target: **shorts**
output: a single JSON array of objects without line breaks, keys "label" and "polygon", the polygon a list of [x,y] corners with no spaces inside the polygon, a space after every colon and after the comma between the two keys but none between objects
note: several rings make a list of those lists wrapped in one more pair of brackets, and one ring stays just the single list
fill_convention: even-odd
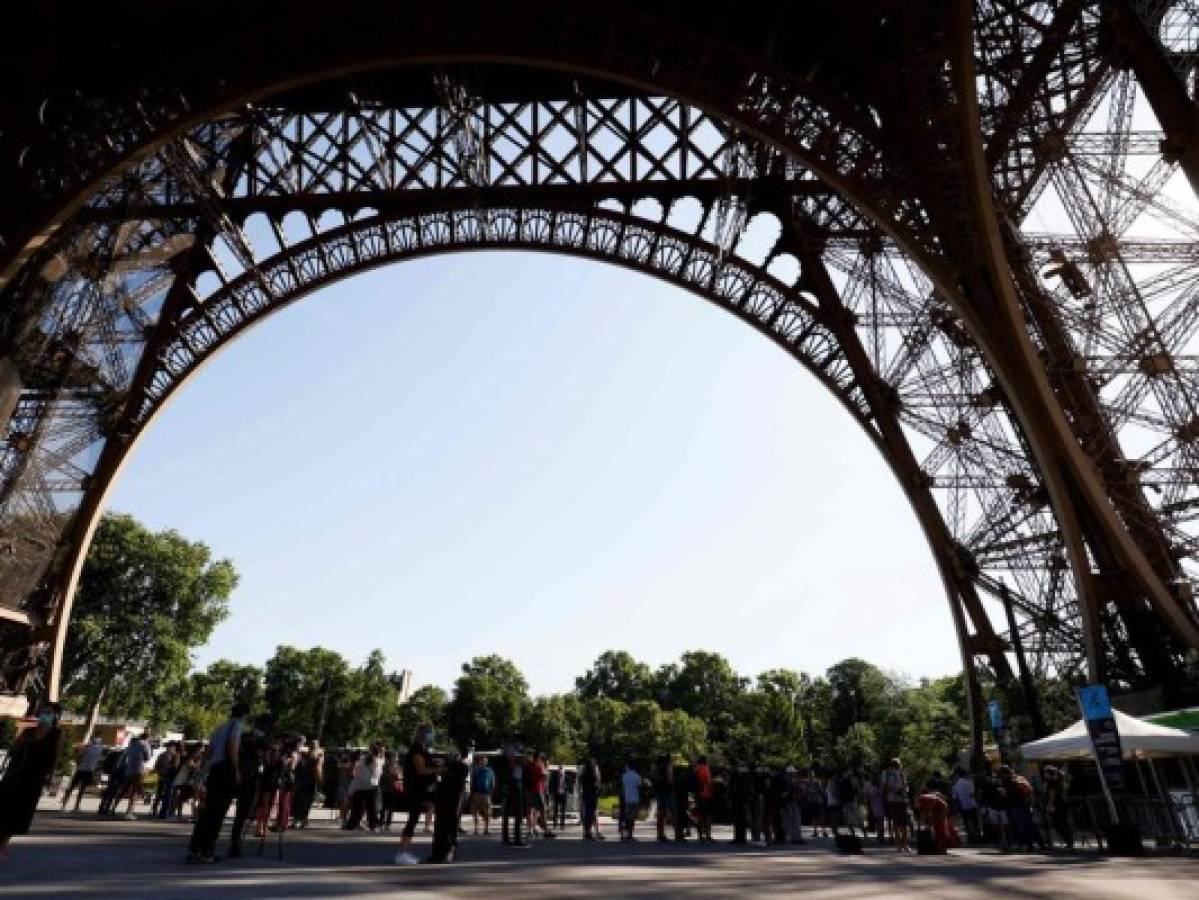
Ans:
[{"label": "shorts", "polygon": [[712,808],[713,802],[711,797],[697,797],[695,803],[696,813],[702,818],[707,819],[711,817]]},{"label": "shorts", "polygon": [[121,785],[120,789],[122,793],[128,792],[134,794],[139,793],[143,790],[144,774],[137,774],[127,775]]},{"label": "shorts", "polygon": [[468,812],[473,815],[482,815],[489,818],[491,811],[491,800],[489,795],[481,793],[471,793],[468,804]]},{"label": "shorts", "polygon": [[77,785],[84,788],[92,786],[95,781],[95,773],[90,770],[81,770],[75,772],[72,778],[71,785]]},{"label": "shorts", "polygon": [[545,811],[545,806],[544,795],[540,793],[532,791],[525,792],[526,808],[537,811]]}]

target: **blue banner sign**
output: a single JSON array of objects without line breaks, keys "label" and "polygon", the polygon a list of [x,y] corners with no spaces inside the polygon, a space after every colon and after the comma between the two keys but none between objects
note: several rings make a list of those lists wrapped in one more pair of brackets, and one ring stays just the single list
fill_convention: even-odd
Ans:
[{"label": "blue banner sign", "polygon": [[1090,685],[1078,688],[1077,693],[1079,705],[1090,736],[1094,754],[1100,774],[1109,792],[1120,792],[1124,786],[1124,768],[1122,756],[1122,747],[1116,722],[1106,687],[1102,685]]},{"label": "blue banner sign", "polygon": [[987,703],[990,726],[993,732],[998,733],[1003,727],[1003,719],[1001,706],[999,700],[993,699]]}]

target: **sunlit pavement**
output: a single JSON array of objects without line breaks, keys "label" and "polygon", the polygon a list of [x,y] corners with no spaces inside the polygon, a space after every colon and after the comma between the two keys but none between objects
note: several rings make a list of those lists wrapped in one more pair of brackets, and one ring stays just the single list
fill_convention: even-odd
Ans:
[{"label": "sunlit pavement", "polygon": [[[504,898],[519,890],[538,896],[585,897],[755,897],[797,892],[838,897],[1111,897],[1156,900],[1199,897],[1199,860],[1164,856],[1139,860],[1108,859],[1089,854],[1045,856],[963,850],[946,857],[903,857],[886,848],[871,848],[861,857],[835,856],[826,840],[786,849],[735,848],[722,841],[713,846],[658,844],[650,831],[634,844],[619,843],[611,826],[606,844],[583,843],[576,825],[558,840],[540,841],[527,851],[504,849],[495,837],[463,837],[459,864],[398,867],[392,864],[399,834],[342,833],[324,819],[308,830],[286,833],[281,862],[273,835],[259,858],[256,839],[247,841],[247,857],[206,866],[184,863],[189,824],[97,819],[94,813],[60,814],[49,805],[37,814],[32,835],[15,840],[0,867],[0,896],[27,897],[93,896],[224,897],[454,896]],[[417,853],[426,854],[430,836],[418,834]]]}]

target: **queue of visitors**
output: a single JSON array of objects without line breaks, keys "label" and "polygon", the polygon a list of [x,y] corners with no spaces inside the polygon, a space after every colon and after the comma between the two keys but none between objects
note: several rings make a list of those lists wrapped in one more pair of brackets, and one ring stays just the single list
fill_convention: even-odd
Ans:
[{"label": "queue of visitors", "polygon": [[[268,714],[247,721],[248,705],[236,704],[205,746],[171,743],[153,758],[147,735],[135,735],[124,749],[106,755],[98,738],[79,747],[76,768],[60,802],[65,811],[74,793],[74,811],[104,773],[98,813],[116,817],[124,800],[126,817],[147,800],[150,818],[182,820],[187,809],[193,824],[187,860],[202,863],[216,862],[219,834],[232,807],[228,856],[242,856],[245,831],[251,822],[260,848],[268,834],[306,827],[321,784],[334,784],[334,794],[325,798],[345,830],[390,831],[395,812],[406,813],[395,863],[414,864],[413,839],[422,818],[434,841],[428,861],[447,862],[456,859],[462,817],[469,814],[476,835],[490,836],[494,810],[500,810],[500,843],[525,850],[536,840],[551,840],[566,827],[569,799],[576,796],[583,839],[603,842],[598,813],[601,788],[608,783],[594,757],[577,767],[552,766],[544,752],[528,752],[514,739],[493,755],[436,752],[433,726],[421,725],[401,757],[381,743],[327,758],[317,742],[295,735],[277,735]],[[657,841],[710,843],[717,798],[732,824],[733,845],[803,844],[815,838],[831,838],[841,852],[860,852],[862,839],[871,838],[902,853],[943,853],[963,842],[997,844],[1000,848],[1049,849],[1055,838],[1068,849],[1074,845],[1065,777],[1053,766],[1042,767],[1039,789],[1006,765],[974,776],[959,768],[950,781],[937,776],[912,786],[898,758],[871,774],[850,767],[812,768],[731,763],[715,773],[704,755],[685,765],[664,754],[644,770],[630,758],[615,780],[617,830],[621,841],[636,841],[637,825],[648,808]],[[61,743],[60,709],[52,703],[39,712],[37,727],[22,734],[0,788],[0,851],[12,835],[25,833]],[[156,781],[151,797],[144,788],[150,761]]]}]

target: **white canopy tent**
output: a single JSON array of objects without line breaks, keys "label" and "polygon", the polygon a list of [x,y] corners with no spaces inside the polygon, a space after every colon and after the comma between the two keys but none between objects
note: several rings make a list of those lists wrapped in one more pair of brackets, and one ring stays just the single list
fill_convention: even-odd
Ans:
[{"label": "white canopy tent", "polygon": [[[1171,756],[1199,755],[1199,735],[1173,728],[1151,724],[1113,709],[1124,758],[1147,759]],[[1020,752],[1024,760],[1066,760],[1092,757],[1091,741],[1085,721],[1081,719],[1069,727],[1051,736],[1021,745]]]}]

